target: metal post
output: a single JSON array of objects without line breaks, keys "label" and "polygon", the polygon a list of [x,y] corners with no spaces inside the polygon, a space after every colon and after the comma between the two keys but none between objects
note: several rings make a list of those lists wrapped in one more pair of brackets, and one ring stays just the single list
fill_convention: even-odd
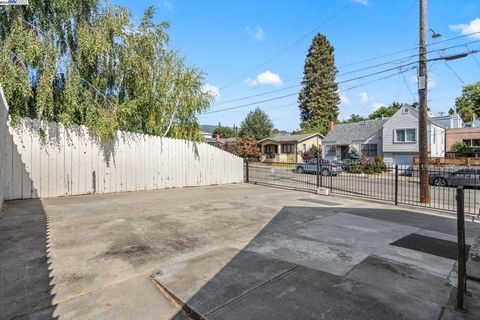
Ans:
[{"label": "metal post", "polygon": [[456,197],[457,203],[457,258],[458,269],[457,290],[457,310],[463,310],[464,306],[464,293],[466,290],[466,266],[465,235],[464,210],[464,187],[460,185],[457,189],[457,193]]},{"label": "metal post", "polygon": [[318,189],[320,186],[320,160],[317,152],[317,160],[316,164],[317,162],[316,169],[316,188]]},{"label": "metal post", "polygon": [[398,171],[398,164],[395,164],[395,201],[395,205],[398,205],[398,184],[399,180]]},{"label": "metal post", "polygon": [[245,160],[246,166],[246,183],[249,183],[249,163],[248,159]]},{"label": "metal post", "polygon": [[419,122],[418,126],[419,130],[419,156],[420,160],[419,164],[420,174],[420,203],[430,203],[430,196],[428,178],[428,134],[427,129],[428,125],[427,104],[427,85],[428,81],[427,72],[427,52],[426,48],[427,28],[427,0],[420,0],[420,23],[419,27],[420,31],[419,54],[418,86],[419,102]]}]

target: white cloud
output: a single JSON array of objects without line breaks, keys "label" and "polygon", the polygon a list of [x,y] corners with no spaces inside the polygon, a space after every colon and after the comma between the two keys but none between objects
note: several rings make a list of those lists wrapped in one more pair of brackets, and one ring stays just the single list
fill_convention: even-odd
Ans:
[{"label": "white cloud", "polygon": [[377,110],[381,107],[386,105],[385,104],[380,102],[374,102],[372,105],[373,110]]},{"label": "white cloud", "polygon": [[353,2],[367,6],[369,5],[369,0],[350,0]]},{"label": "white cloud", "polygon": [[247,27],[245,28],[246,32],[254,39],[257,41],[263,41],[265,38],[265,33],[262,27],[258,26],[257,27],[252,29],[253,28]]},{"label": "white cloud", "polygon": [[351,102],[348,96],[344,95],[340,95],[340,97],[341,105],[347,107],[351,106]]},{"label": "white cloud", "polygon": [[[450,25],[449,28],[453,31],[459,31],[462,35],[466,35],[477,32],[480,32],[480,18],[477,18],[473,20],[468,24],[464,24]],[[472,38],[480,38],[480,33],[476,33],[478,34],[471,35]]]},{"label": "white cloud", "polygon": [[163,0],[161,4],[163,5],[161,6],[170,11],[171,11],[175,8],[174,7],[170,0]]},{"label": "white cloud", "polygon": [[210,84],[205,84],[204,86],[203,84],[202,90],[203,92],[208,93],[213,96],[215,100],[219,100],[221,98],[220,91],[218,87]]},{"label": "white cloud", "polygon": [[253,87],[259,85],[267,85],[280,86],[284,83],[283,82],[279,75],[268,70],[266,71],[261,73],[257,75],[256,79],[252,79],[248,78],[244,82],[249,86]]},{"label": "white cloud", "polygon": [[359,95],[361,99],[362,104],[363,103],[367,103],[369,99],[369,97],[367,92],[360,92]]}]

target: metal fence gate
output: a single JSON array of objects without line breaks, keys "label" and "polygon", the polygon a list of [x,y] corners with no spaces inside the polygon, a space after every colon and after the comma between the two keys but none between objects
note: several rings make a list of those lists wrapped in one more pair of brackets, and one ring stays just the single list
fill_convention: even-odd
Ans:
[{"label": "metal fence gate", "polygon": [[245,161],[245,178],[247,182],[314,192],[321,187],[330,189],[331,193],[384,201],[396,204],[404,204],[425,207],[451,212],[456,212],[456,186],[465,186],[465,214],[480,216],[480,169],[453,166],[449,167],[432,167],[428,169],[430,188],[430,203],[420,203],[419,169],[415,167],[389,166],[384,165],[376,167],[372,165],[361,165],[357,164],[348,166],[336,164],[329,162],[310,165],[303,163],[251,162]]}]

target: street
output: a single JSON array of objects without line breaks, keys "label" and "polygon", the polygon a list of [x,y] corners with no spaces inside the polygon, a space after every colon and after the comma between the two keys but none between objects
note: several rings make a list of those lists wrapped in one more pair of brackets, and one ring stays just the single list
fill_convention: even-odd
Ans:
[{"label": "street", "polygon": [[[344,172],[337,176],[319,176],[319,185],[331,189],[333,193],[366,198],[395,202],[395,176],[391,173],[373,174],[369,175],[361,174],[352,174]],[[311,174],[301,174],[294,171],[294,165],[290,165],[283,167],[276,167],[253,164],[249,165],[249,182],[277,185],[285,187],[315,191],[317,184],[317,177],[315,173]],[[429,204],[423,204],[419,202],[419,186],[418,179],[405,176],[398,176],[398,193],[397,200],[399,204],[403,204],[421,206],[448,211],[456,212],[456,188],[448,187],[444,187],[430,186],[430,190],[431,200]],[[471,188],[465,189],[465,213],[478,216],[480,208],[480,190]]]}]

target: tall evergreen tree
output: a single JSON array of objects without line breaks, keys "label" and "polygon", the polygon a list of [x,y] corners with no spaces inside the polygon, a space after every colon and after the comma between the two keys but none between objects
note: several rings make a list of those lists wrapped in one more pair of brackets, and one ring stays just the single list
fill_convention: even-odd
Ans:
[{"label": "tall evergreen tree", "polygon": [[305,130],[314,130],[323,133],[327,132],[327,124],[329,120],[336,121],[338,120],[340,98],[338,92],[338,86],[336,82],[336,77],[337,71],[334,61],[334,48],[323,34],[318,33],[314,38],[307,55],[304,68],[304,77],[302,83],[303,87],[299,95],[299,106],[301,113],[301,128]]},{"label": "tall evergreen tree", "polygon": [[271,120],[268,116],[264,111],[257,107],[254,111],[250,111],[242,122],[240,128],[240,137],[253,137],[258,140],[261,140],[270,136],[272,132],[273,128],[273,124]]}]

